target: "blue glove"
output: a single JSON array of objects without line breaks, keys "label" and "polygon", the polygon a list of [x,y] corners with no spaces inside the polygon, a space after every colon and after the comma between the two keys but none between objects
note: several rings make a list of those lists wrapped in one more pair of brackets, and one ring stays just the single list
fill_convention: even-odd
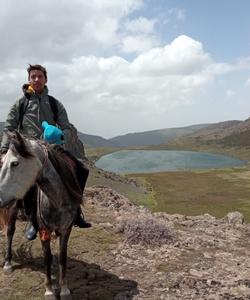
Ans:
[{"label": "blue glove", "polygon": [[44,121],[42,123],[42,128],[44,129],[43,136],[44,140],[48,142],[48,143],[55,144],[59,144],[57,145],[63,144],[64,138],[64,134],[61,129],[53,125],[48,124],[48,122]]}]

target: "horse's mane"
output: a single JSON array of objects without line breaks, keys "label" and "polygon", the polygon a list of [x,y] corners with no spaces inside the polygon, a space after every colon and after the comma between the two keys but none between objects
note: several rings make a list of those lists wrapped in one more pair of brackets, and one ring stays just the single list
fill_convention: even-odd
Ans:
[{"label": "horse's mane", "polygon": [[30,151],[26,145],[24,140],[22,136],[16,131],[9,133],[10,143],[10,147],[18,153],[23,157],[25,158],[34,157],[34,154]]},{"label": "horse's mane", "polygon": [[60,176],[65,187],[69,193],[73,201],[80,203],[82,202],[82,195],[83,191],[81,188],[80,184],[79,184],[76,172],[77,159],[67,151],[62,148],[61,146],[55,145],[47,145],[49,159],[53,165],[59,175]]},{"label": "horse's mane", "polygon": [[[72,200],[77,203],[82,203],[82,194],[83,190],[82,190],[77,178],[77,174],[76,167],[77,163],[79,163],[77,159],[67,151],[60,146],[47,144],[38,140],[34,140],[39,144],[46,147],[48,152],[48,157],[61,179]],[[34,157],[34,154],[29,148],[23,137],[16,131],[11,135],[11,147],[14,146],[15,150],[22,156],[27,158]]]}]

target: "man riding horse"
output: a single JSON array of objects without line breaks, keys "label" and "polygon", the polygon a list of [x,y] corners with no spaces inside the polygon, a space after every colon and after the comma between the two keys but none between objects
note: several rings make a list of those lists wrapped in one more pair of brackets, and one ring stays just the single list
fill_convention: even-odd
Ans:
[{"label": "man riding horse", "polygon": [[[28,70],[28,78],[29,84],[25,84],[23,87],[24,96],[15,102],[15,103],[10,110],[5,123],[1,146],[1,153],[3,154],[7,152],[9,145],[9,140],[8,133],[17,130],[24,135],[40,139],[44,138],[46,140],[50,143],[61,144],[63,139],[65,149],[67,150],[67,144],[69,140],[71,127],[68,118],[67,113],[62,103],[57,100],[48,94],[48,89],[46,85],[47,81],[47,71],[42,65],[29,65]],[[32,216],[36,215],[34,202],[34,197],[36,197],[36,188],[34,187],[26,194],[24,204],[26,213],[32,221],[28,227],[28,229],[25,234],[27,239],[32,240],[36,238],[37,232],[36,220]],[[74,157],[69,152],[68,158],[76,169],[77,176],[83,191],[88,175],[88,169],[82,164],[78,163]],[[91,227],[91,224],[85,221],[80,205],[75,220],[75,225],[81,228],[86,228]]]}]

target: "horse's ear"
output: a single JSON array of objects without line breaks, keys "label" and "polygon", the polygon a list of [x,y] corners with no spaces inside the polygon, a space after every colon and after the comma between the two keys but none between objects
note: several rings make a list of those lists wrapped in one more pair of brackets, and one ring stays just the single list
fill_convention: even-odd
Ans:
[{"label": "horse's ear", "polygon": [[16,130],[15,130],[12,132],[13,138],[17,139],[20,143],[24,142],[23,139],[22,135]]},{"label": "horse's ear", "polygon": [[11,143],[19,154],[24,157],[31,157],[33,156],[32,152],[28,149],[28,146],[26,142],[24,137],[17,131],[16,130],[10,133],[10,137]]}]

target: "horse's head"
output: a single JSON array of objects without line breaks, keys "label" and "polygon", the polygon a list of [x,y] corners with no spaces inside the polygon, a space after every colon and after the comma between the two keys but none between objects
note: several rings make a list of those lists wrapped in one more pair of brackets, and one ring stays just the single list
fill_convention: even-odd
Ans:
[{"label": "horse's head", "polygon": [[34,183],[36,179],[42,168],[42,164],[40,159],[38,157],[33,151],[31,142],[25,138],[17,132],[14,132],[11,136],[9,149],[7,153],[1,157],[0,184],[0,207],[10,206],[15,200],[23,198],[28,190]]}]

